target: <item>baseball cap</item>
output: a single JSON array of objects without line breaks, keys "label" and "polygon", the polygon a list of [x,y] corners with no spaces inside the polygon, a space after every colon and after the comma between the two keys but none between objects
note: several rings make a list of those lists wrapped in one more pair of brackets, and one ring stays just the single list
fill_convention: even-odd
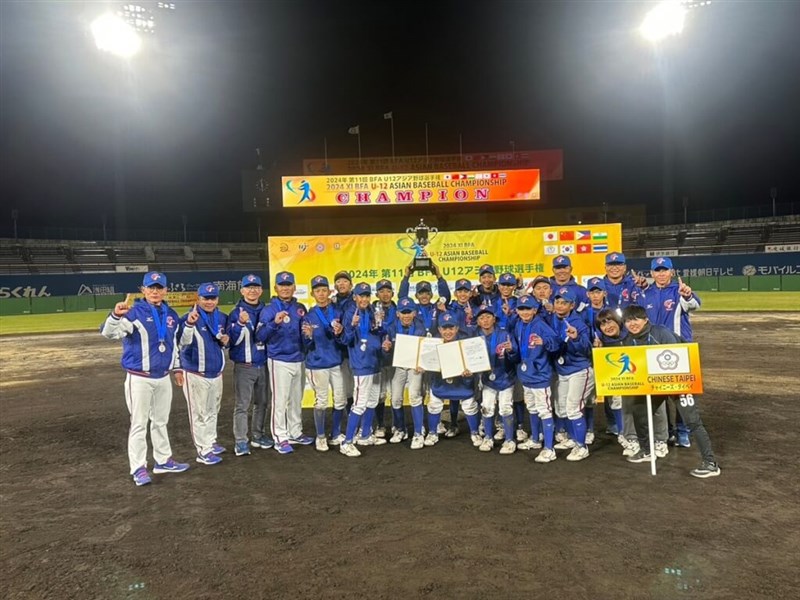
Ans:
[{"label": "baseball cap", "polygon": [[553,267],[566,267],[571,266],[571,261],[569,257],[563,255],[559,255],[553,259]]},{"label": "baseball cap", "polygon": [[432,288],[430,282],[424,281],[420,281],[416,286],[416,292],[417,294],[425,292],[432,293]]},{"label": "baseball cap", "polygon": [[588,292],[594,289],[598,289],[602,291],[606,291],[605,283],[602,278],[596,277],[592,277],[587,283],[586,288]]},{"label": "baseball cap", "polygon": [[532,281],[531,285],[531,288],[535,287],[537,284],[542,283],[547,283],[547,284],[552,286],[551,281],[548,277],[544,276],[538,276]]},{"label": "baseball cap", "polygon": [[519,298],[517,302],[516,309],[534,309],[538,308],[539,303],[535,298],[529,295],[526,295]]},{"label": "baseball cap", "polygon": [[487,304],[481,304],[478,309],[476,313],[476,318],[482,314],[486,313],[495,314],[491,306]]},{"label": "baseball cap", "polygon": [[456,327],[458,323],[456,315],[450,311],[444,311],[440,316],[438,322],[439,326],[444,328],[449,327]]},{"label": "baseball cap", "polygon": [[397,312],[404,313],[408,313],[412,312],[416,310],[416,305],[414,301],[409,298],[403,298],[398,301],[397,306]]},{"label": "baseball cap", "polygon": [[460,279],[456,281],[454,290],[466,289],[464,290],[470,290],[472,289],[472,285],[470,281],[466,279]]},{"label": "baseball cap", "polygon": [[361,282],[356,285],[354,289],[354,295],[371,295],[371,286],[365,282]]},{"label": "baseball cap", "polygon": [[672,269],[673,265],[671,259],[668,257],[659,257],[651,260],[651,270],[668,269]]},{"label": "baseball cap", "polygon": [[489,273],[493,275],[495,274],[495,271],[492,265],[488,264],[485,264],[481,266],[479,271],[479,275],[483,275],[485,273]]},{"label": "baseball cap", "polygon": [[555,298],[560,298],[574,304],[576,300],[575,295],[570,289],[566,287],[562,287],[555,293]]},{"label": "baseball cap", "polygon": [[283,271],[276,274],[275,281],[275,285],[292,285],[296,282],[294,276],[291,272]]},{"label": "baseball cap", "polygon": [[387,279],[382,279],[377,282],[376,287],[376,291],[387,288],[391,290],[393,289],[393,286],[391,281]]},{"label": "baseball cap", "polygon": [[159,285],[163,287],[167,287],[167,277],[162,273],[154,271],[147,273],[143,278],[142,287],[149,287]]},{"label": "baseball cap", "polygon": [[517,283],[516,277],[512,274],[508,272],[504,272],[506,273],[501,274],[498,280],[498,284],[503,285],[516,285]]},{"label": "baseball cap", "polygon": [[213,298],[219,296],[219,290],[218,286],[211,282],[206,283],[202,283],[198,288],[198,296],[205,298]]},{"label": "baseball cap", "polygon": [[321,275],[317,275],[312,279],[311,284],[311,288],[313,289],[317,287],[329,287],[329,282],[327,278]]},{"label": "baseball cap", "polygon": [[337,272],[334,277],[334,282],[340,279],[345,279],[351,282],[352,284],[352,279],[350,273],[346,271],[342,270],[342,271]]},{"label": "baseball cap", "polygon": [[255,286],[262,286],[262,281],[260,277],[256,275],[252,274],[247,274],[242,279],[242,287]]},{"label": "baseball cap", "polygon": [[605,264],[609,265],[610,264],[626,264],[626,259],[624,254],[620,252],[613,252],[615,253],[610,253],[606,255]]}]

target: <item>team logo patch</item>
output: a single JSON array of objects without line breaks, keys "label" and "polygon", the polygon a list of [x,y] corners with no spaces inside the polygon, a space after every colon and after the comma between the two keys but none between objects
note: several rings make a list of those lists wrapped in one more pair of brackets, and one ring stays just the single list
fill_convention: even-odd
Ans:
[{"label": "team logo patch", "polygon": [[561,295],[569,292],[568,288],[564,287],[563,287],[558,291],[558,295]]},{"label": "team logo patch", "polygon": [[623,289],[621,293],[621,296],[622,298],[627,300],[629,297],[629,290],[627,289]]},{"label": "team logo patch", "polygon": [[664,301],[663,305],[665,310],[668,311],[672,311],[674,308],[674,300],[670,299],[668,299]]},{"label": "team logo patch", "polygon": [[248,282],[254,282],[255,280],[255,276],[251,275],[250,274],[247,278]]},{"label": "team logo patch", "polygon": [[305,311],[302,307],[298,307],[297,312],[298,316],[302,317],[305,315]]},{"label": "team logo patch", "polygon": [[656,259],[656,264],[661,265],[662,265],[665,263],[665,259],[663,258],[660,258]]},{"label": "team logo patch", "polygon": [[159,275],[158,273],[154,273],[152,274],[151,275],[151,280],[155,281],[159,279]]},{"label": "team logo patch", "polygon": [[679,356],[670,350],[666,350],[656,355],[656,360],[660,368],[664,370],[674,370],[677,368],[679,361]]},{"label": "team logo patch", "polygon": [[590,285],[592,286],[597,285],[600,280],[598,279],[600,278],[592,278],[590,281]]},{"label": "team logo patch", "polygon": [[174,318],[171,316],[167,316],[166,323],[167,323],[167,327],[171,328],[174,327],[175,323]]}]

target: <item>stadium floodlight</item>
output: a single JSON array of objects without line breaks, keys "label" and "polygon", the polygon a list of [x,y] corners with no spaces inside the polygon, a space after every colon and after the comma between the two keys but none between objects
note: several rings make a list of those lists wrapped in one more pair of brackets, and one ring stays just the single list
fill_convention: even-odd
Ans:
[{"label": "stadium floodlight", "polygon": [[683,29],[686,12],[686,8],[680,0],[665,0],[654,7],[646,16],[639,30],[642,36],[652,42],[658,42],[670,36],[680,34]]},{"label": "stadium floodlight", "polygon": [[142,42],[140,37],[134,29],[120,17],[111,13],[106,13],[95,19],[90,26],[98,49],[105,51],[123,58],[130,58],[137,54],[141,48]]}]

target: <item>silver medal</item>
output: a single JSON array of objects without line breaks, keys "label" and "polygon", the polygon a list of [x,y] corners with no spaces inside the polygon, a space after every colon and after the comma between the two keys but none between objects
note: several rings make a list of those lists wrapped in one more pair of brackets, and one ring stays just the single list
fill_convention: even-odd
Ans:
[{"label": "silver medal", "polygon": [[161,343],[160,343],[158,348],[160,352],[164,353],[166,350],[166,346],[163,342]]},{"label": "silver medal", "polygon": [[286,324],[290,323],[291,320],[289,316],[287,315],[283,318],[283,322]]},{"label": "silver medal", "polygon": [[496,377],[495,373],[491,373],[488,378],[489,378],[490,381],[495,381]]},{"label": "silver medal", "polygon": [[431,338],[432,336],[432,335],[429,331],[426,333],[426,337]]},{"label": "silver medal", "polygon": [[560,365],[562,365],[566,362],[565,361],[563,356],[557,359],[557,363]]},{"label": "silver medal", "polygon": [[361,352],[366,351],[367,347],[366,343],[362,343],[360,347]]},{"label": "silver medal", "polygon": [[447,380],[446,378],[446,382],[449,384],[452,384],[453,383],[453,379],[452,378],[448,378]]},{"label": "silver medal", "polygon": [[527,371],[527,366],[526,364],[522,364],[520,368],[523,372]]}]

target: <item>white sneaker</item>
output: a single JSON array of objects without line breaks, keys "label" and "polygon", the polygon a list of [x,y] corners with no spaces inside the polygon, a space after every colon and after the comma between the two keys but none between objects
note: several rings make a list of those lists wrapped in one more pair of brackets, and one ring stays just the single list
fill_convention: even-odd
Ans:
[{"label": "white sneaker", "polygon": [[525,429],[517,428],[516,431],[515,435],[517,443],[518,442],[523,442],[528,439],[528,434],[523,430]]},{"label": "white sneaker", "polygon": [[517,449],[521,450],[525,450],[538,449],[542,448],[542,443],[535,441],[531,438],[530,438],[518,444],[517,445]]},{"label": "white sneaker", "polygon": [[586,445],[590,445],[594,443],[595,439],[595,435],[593,431],[588,431],[586,434],[585,441]]},{"label": "white sneaker", "polygon": [[559,450],[563,450],[570,449],[570,450],[576,447],[576,443],[574,440],[567,438],[567,439],[558,443],[554,445],[554,449]]},{"label": "white sneaker", "polygon": [[492,438],[484,438],[479,446],[479,450],[483,452],[491,452],[494,446],[494,442]]},{"label": "white sneaker", "polygon": [[544,448],[534,460],[539,463],[547,463],[557,460],[557,455],[553,449]]},{"label": "white sneaker", "polygon": [[421,435],[414,435],[411,442],[410,446],[412,450],[421,449],[424,447],[424,437]]},{"label": "white sneaker", "polygon": [[430,433],[425,437],[424,441],[424,445],[427,446],[432,446],[436,445],[439,441],[439,435]]},{"label": "white sneaker", "polygon": [[583,460],[589,456],[589,452],[588,447],[584,446],[575,446],[570,453],[565,459],[573,462]]},{"label": "white sneaker", "polygon": [[617,439],[618,443],[625,449],[629,446],[629,443],[627,439],[623,434],[618,434]]},{"label": "white sneaker", "polygon": [[354,444],[350,443],[351,444],[342,443],[339,448],[340,453],[348,457],[356,457],[361,456],[361,452],[356,448]]},{"label": "white sneaker", "polygon": [[482,436],[480,437],[485,437],[485,429],[483,424],[483,420],[482,419],[479,425],[479,434]]},{"label": "white sneaker", "polygon": [[628,446],[624,449],[622,455],[628,457],[633,456],[639,453],[640,449],[639,443],[636,439],[632,441],[628,442]]},{"label": "white sneaker", "polygon": [[502,427],[495,431],[494,438],[495,441],[501,441],[505,439],[505,435],[504,430]]},{"label": "white sneaker", "polygon": [[460,431],[458,427],[454,427],[450,426],[452,427],[447,428],[445,434],[444,434],[446,438],[453,438],[459,435]]},{"label": "white sneaker", "polygon": [[470,436],[472,444],[474,447],[478,447],[482,444],[483,440],[483,438],[477,433],[471,433]]},{"label": "white sneaker", "polygon": [[447,428],[444,424],[444,423],[440,421],[437,426],[437,429],[436,434],[439,435],[443,435],[447,432]]},{"label": "white sneaker", "polygon": [[565,431],[560,431],[555,434],[555,442],[562,442],[568,439],[570,439]]},{"label": "white sneaker", "polygon": [[339,434],[338,436],[331,438],[329,444],[333,446],[337,446],[342,444],[343,443],[345,439],[345,435],[343,434]]},{"label": "white sneaker", "polygon": [[657,458],[662,458],[666,457],[669,453],[669,447],[665,441],[656,441],[654,447],[655,453]]},{"label": "white sneaker", "polygon": [[323,452],[327,452],[329,450],[327,438],[325,437],[316,437],[315,443],[315,447],[317,451]]},{"label": "white sneaker", "polygon": [[387,440],[383,438],[377,438],[374,434],[365,438],[361,437],[356,438],[355,443],[360,446],[374,446],[385,445],[387,442]]},{"label": "white sneaker", "polygon": [[400,443],[405,440],[406,440],[408,436],[406,430],[396,430],[393,434],[389,442],[393,444]]},{"label": "white sneaker", "polygon": [[379,427],[374,430],[374,431],[373,435],[377,438],[382,439],[382,438],[386,438],[386,429],[383,427]]},{"label": "white sneaker", "polygon": [[500,454],[505,455],[513,454],[516,450],[516,443],[512,440],[506,440],[502,445],[499,452]]}]

